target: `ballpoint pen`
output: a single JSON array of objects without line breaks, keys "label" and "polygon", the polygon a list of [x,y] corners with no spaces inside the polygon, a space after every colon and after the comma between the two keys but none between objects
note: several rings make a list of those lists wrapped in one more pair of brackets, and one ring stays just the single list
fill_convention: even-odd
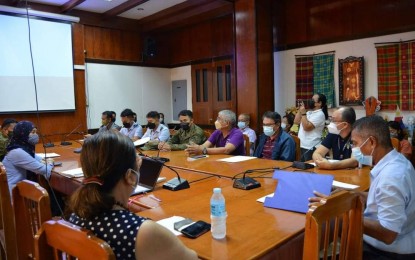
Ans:
[{"label": "ballpoint pen", "polygon": [[150,198],[159,202],[163,201],[162,200],[156,197],[152,194],[150,194],[149,197]]}]

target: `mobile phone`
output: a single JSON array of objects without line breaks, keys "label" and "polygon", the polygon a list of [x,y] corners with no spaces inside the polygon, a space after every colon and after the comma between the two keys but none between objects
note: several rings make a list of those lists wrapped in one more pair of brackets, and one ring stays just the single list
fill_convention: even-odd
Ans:
[{"label": "mobile phone", "polygon": [[203,221],[197,221],[191,225],[181,230],[181,233],[190,238],[196,238],[209,231],[211,227],[211,225],[210,224]]},{"label": "mobile phone", "polygon": [[61,166],[62,164],[62,162],[55,162],[57,161],[53,162],[53,165],[56,166]]}]

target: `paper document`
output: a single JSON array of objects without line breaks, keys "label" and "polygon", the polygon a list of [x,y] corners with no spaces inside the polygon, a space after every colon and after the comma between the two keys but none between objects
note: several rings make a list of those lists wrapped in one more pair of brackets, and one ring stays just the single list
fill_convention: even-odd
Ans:
[{"label": "paper document", "polygon": [[338,188],[342,188],[348,190],[352,190],[360,187],[360,186],[352,184],[336,181],[334,179],[332,186]]},{"label": "paper document", "polygon": [[138,140],[134,141],[134,146],[139,146],[143,145],[148,142],[150,141],[150,137],[144,137],[146,138],[142,138]]},{"label": "paper document", "polygon": [[84,177],[83,173],[82,168],[74,168],[76,169],[67,170],[60,173],[62,175],[66,177],[72,178],[79,177]]},{"label": "paper document", "polygon": [[266,197],[268,197],[272,198],[274,195],[274,193],[270,193],[272,194],[269,194],[258,199],[257,198],[257,202],[265,203],[264,202]]},{"label": "paper document", "polygon": [[217,161],[230,162],[238,162],[254,159],[256,159],[256,157],[244,156],[235,156],[227,158],[217,160]]},{"label": "paper document", "polygon": [[39,153],[35,154],[42,158],[49,158],[60,157],[60,155],[56,153],[45,153],[47,154],[43,153]]},{"label": "paper document", "polygon": [[181,235],[182,233],[174,229],[174,223],[178,222],[179,221],[184,220],[185,218],[178,216],[174,216],[167,218],[158,221],[156,222],[169,230],[175,235]]},{"label": "paper document", "polygon": [[[340,160],[331,159],[327,159],[329,163],[330,162],[336,162]],[[315,162],[311,162],[308,164],[311,164],[315,166],[316,166]]]}]

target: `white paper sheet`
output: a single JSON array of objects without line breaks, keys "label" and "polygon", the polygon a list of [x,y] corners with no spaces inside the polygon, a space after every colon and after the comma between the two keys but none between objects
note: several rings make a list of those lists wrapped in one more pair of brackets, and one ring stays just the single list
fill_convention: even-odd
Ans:
[{"label": "white paper sheet", "polygon": [[163,226],[169,230],[175,235],[177,236],[182,234],[182,233],[175,230],[174,229],[174,223],[186,219],[183,217],[177,216],[174,216],[167,218],[157,221],[157,223]]},{"label": "white paper sheet", "polygon": [[149,141],[150,141],[150,137],[144,137],[146,138],[142,138],[138,140],[134,141],[134,146],[139,146],[143,145]]},{"label": "white paper sheet", "polygon": [[257,202],[265,203],[264,202],[266,197],[273,197],[274,195],[274,193],[270,193],[272,194],[269,194],[258,199],[257,198]]},{"label": "white paper sheet", "polygon": [[227,158],[217,160],[217,161],[230,162],[238,162],[254,159],[256,159],[256,157],[244,156],[235,156]]},{"label": "white paper sheet", "polygon": [[77,177],[81,177],[85,176],[83,174],[82,168],[74,168],[76,169],[67,170],[60,173],[60,174],[65,176],[66,177],[73,178]]},{"label": "white paper sheet", "polygon": [[37,153],[35,154],[42,158],[46,158],[44,157],[49,158],[60,157],[60,155],[56,153],[45,153],[47,154],[43,153]]},{"label": "white paper sheet", "polygon": [[355,185],[347,183],[337,181],[333,181],[333,182],[332,186],[338,188],[342,188],[347,190],[351,190],[355,189],[359,187],[358,185]]}]

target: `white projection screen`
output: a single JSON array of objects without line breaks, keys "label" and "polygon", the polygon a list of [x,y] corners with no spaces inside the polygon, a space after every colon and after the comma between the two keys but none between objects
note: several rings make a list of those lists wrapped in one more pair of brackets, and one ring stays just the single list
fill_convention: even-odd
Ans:
[{"label": "white projection screen", "polygon": [[[0,113],[9,113],[43,111],[71,111],[75,110],[74,78],[72,46],[72,27],[70,23],[59,22],[39,19],[0,14]],[[33,56],[33,68],[30,51],[31,45]],[[35,80],[36,84],[37,99],[35,89]],[[29,37],[29,25],[30,27],[30,40]]]}]

